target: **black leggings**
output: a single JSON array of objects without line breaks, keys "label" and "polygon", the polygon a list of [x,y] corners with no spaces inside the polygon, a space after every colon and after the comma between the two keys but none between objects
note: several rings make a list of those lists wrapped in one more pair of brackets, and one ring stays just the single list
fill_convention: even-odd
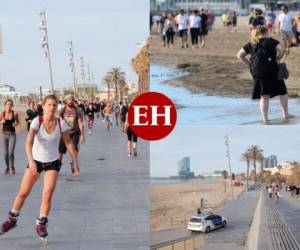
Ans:
[{"label": "black leggings", "polygon": [[175,33],[173,29],[168,29],[166,32],[167,41],[168,45],[169,43],[173,44],[174,42],[174,35]]},{"label": "black leggings", "polygon": [[198,44],[199,28],[191,28],[190,30],[191,36],[191,40],[193,45],[196,44]]}]

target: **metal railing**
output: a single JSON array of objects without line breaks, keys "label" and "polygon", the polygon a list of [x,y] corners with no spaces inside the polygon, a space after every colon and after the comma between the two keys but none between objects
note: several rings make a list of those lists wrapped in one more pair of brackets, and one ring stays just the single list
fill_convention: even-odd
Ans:
[{"label": "metal railing", "polygon": [[190,236],[175,240],[162,243],[150,246],[150,250],[197,250],[202,246],[203,242],[203,237],[204,236],[200,235],[193,236],[195,235],[191,236]]}]

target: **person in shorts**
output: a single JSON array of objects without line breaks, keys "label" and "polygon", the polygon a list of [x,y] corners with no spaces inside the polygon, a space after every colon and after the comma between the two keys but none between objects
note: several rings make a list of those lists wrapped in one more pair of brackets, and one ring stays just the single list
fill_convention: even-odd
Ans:
[{"label": "person in shorts", "polygon": [[75,150],[68,132],[67,133],[68,127],[62,119],[56,117],[58,102],[57,98],[53,95],[47,95],[42,102],[44,112],[43,116],[40,116],[33,119],[26,141],[26,151],[28,162],[27,168],[26,168],[22,179],[20,188],[15,198],[6,220],[0,227],[0,234],[6,233],[17,226],[17,220],[22,208],[34,185],[39,178],[42,172],[44,172],[43,179],[43,188],[39,216],[36,222],[36,230],[40,237],[47,237],[48,234],[46,225],[48,221],[47,217],[49,216],[53,196],[57,182],[58,176],[61,166],[61,162],[59,158],[58,146],[61,138],[64,142],[73,160],[74,165],[78,166],[77,152]]},{"label": "person in shorts", "polygon": [[178,26],[179,36],[180,36],[182,45],[181,48],[188,48],[188,44],[187,40],[188,34],[189,21],[189,17],[187,15],[184,10],[181,10],[179,15],[177,15],[176,20],[176,22]]},{"label": "person in shorts", "polygon": [[289,51],[289,48],[292,47],[294,42],[295,38],[293,30],[293,16],[289,13],[288,8],[288,7],[283,5],[281,9],[283,11],[282,12],[278,17],[278,32],[281,36],[282,41],[284,46],[286,48],[286,52],[288,55]]},{"label": "person in shorts", "polygon": [[[69,129],[68,131],[73,144],[76,151],[79,152],[79,143],[83,144],[85,141],[84,130],[83,117],[82,113],[80,109],[76,107],[75,103],[75,99],[72,95],[68,95],[65,97],[66,105],[66,106],[59,111],[58,116],[58,117],[62,118],[67,125]],[[62,162],[63,156],[67,150],[67,148],[63,140],[60,140],[59,147],[60,159]],[[79,175],[79,169],[78,169],[73,166],[73,162],[71,162],[71,168],[72,174],[77,175]]]}]

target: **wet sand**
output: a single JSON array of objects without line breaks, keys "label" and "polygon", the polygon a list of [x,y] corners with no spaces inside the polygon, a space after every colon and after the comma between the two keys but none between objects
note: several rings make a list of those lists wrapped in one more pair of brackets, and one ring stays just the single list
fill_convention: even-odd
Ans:
[{"label": "wet sand", "polygon": [[[156,64],[173,68],[180,68],[180,70],[191,74],[167,81],[170,84],[177,86],[184,86],[194,93],[205,93],[209,95],[217,95],[238,97],[245,96],[251,96],[252,88],[251,76],[247,67],[240,63],[236,57],[237,53],[243,45],[249,41],[250,32],[247,26],[247,17],[239,17],[238,22],[238,32],[229,34],[222,26],[221,21],[217,18],[214,29],[207,37],[207,44],[205,48],[193,49],[180,49],[180,37],[175,37],[174,49],[163,48],[161,38],[157,33],[153,32],[150,41],[150,50],[151,64]],[[290,55],[282,60],[287,63],[288,68],[290,72],[290,77],[286,82],[290,96],[300,96],[300,86],[299,82],[300,76],[300,48],[292,48]],[[279,39],[275,34],[274,38]]]},{"label": "wet sand", "polygon": [[[195,215],[200,203],[200,199],[203,198],[205,211],[215,211],[225,199],[231,196],[231,192],[229,182],[227,184],[227,191],[225,194],[223,181],[213,181],[210,183],[199,183],[179,184],[157,185],[150,185],[150,231],[157,231],[174,228],[185,228],[185,223],[191,216]],[[244,190],[244,187],[234,187],[234,195],[237,196]]]}]

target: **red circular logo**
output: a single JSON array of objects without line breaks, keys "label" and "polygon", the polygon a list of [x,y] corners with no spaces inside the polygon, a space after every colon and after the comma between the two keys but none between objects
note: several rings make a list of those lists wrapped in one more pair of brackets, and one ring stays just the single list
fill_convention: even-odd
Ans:
[{"label": "red circular logo", "polygon": [[161,139],[165,137],[172,131],[175,126],[177,118],[176,108],[172,101],[166,96],[160,93],[156,92],[148,92],[138,96],[134,99],[130,105],[128,112],[128,122],[131,128],[136,135],[146,140],[152,141]]}]

